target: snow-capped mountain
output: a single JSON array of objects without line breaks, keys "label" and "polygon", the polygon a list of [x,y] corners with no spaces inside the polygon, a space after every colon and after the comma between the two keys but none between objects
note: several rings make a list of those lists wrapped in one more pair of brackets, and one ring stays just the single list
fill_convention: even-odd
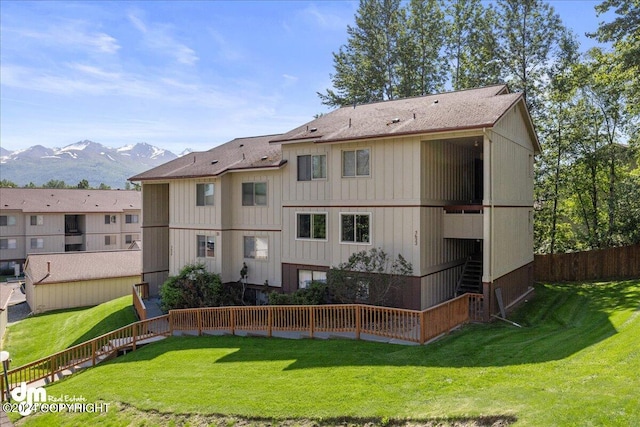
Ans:
[{"label": "snow-capped mountain", "polygon": [[93,187],[103,183],[114,188],[124,188],[127,178],[176,158],[177,156],[169,151],[144,143],[139,143],[118,148],[110,148],[92,141],[84,140],[66,146],[62,148],[47,148],[41,145],[37,145],[24,149],[11,152],[3,148],[0,154],[0,160],[2,171],[2,179],[6,179],[20,185],[25,185],[32,182],[38,186],[52,180],[62,180],[69,185],[73,185],[86,178]]}]

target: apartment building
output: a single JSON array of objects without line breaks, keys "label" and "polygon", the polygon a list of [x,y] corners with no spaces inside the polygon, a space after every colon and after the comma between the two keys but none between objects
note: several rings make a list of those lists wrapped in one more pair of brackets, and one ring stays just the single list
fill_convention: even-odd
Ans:
[{"label": "apartment building", "polygon": [[533,162],[540,148],[522,93],[510,93],[504,84],[490,87],[345,107],[335,110],[284,134],[235,139],[205,152],[192,153],[130,178],[142,182],[143,278],[155,294],[168,275],[177,274],[186,263],[201,262],[227,282],[239,280],[242,267],[247,266],[249,284],[275,286],[287,293],[306,286],[311,280],[324,280],[329,268],[347,260],[353,252],[380,247],[393,258],[400,254],[413,264],[413,276],[407,278],[393,305],[420,310],[438,304],[465,290],[483,293],[489,311],[497,311],[497,293],[505,305],[513,304],[528,293],[533,280]]},{"label": "apartment building", "polygon": [[23,265],[28,254],[51,252],[66,252],[126,249],[135,241],[141,239],[141,193],[136,191],[113,190],[59,189],[0,188],[0,274],[12,274],[16,265]]}]

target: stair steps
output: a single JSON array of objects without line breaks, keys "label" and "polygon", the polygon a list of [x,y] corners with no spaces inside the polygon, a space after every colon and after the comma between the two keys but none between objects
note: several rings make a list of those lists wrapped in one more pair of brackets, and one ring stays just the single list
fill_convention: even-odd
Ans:
[{"label": "stair steps", "polygon": [[482,293],[482,276],[483,272],[482,267],[482,258],[481,254],[475,254],[469,257],[468,257],[465,263],[456,288],[456,297],[465,293]]}]

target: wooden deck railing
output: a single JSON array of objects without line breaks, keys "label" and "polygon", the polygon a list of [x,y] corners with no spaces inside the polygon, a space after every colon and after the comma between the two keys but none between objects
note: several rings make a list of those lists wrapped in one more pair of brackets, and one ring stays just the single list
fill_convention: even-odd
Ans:
[{"label": "wooden deck railing", "polygon": [[270,337],[276,332],[305,332],[311,337],[318,333],[353,333],[356,340],[365,334],[418,343],[423,343],[469,321],[480,321],[482,317],[482,294],[466,294],[423,311],[418,311],[356,304],[308,306],[274,306],[224,307],[170,310],[169,321],[172,331],[191,331],[200,335],[208,331],[226,331],[234,335],[238,331],[253,332],[260,331]]},{"label": "wooden deck railing", "polygon": [[147,310],[143,300],[149,298],[149,287],[148,283],[144,282],[132,286],[132,292],[133,302],[134,308],[140,320],[147,320]]},{"label": "wooden deck railing", "polygon": [[[30,363],[8,371],[7,374],[10,390],[22,382],[31,383],[42,379],[52,382],[56,379],[56,376],[64,371],[74,372],[79,369],[91,366],[106,358],[116,355],[118,351],[125,349],[135,350],[139,342],[158,336],[168,336],[170,331],[168,320],[170,316],[166,315],[134,323],[108,333],[86,342],[77,345]],[[5,381],[0,381],[0,400],[5,399]]]},{"label": "wooden deck railing", "polygon": [[[193,331],[200,335],[207,331],[226,331],[230,333],[260,331],[271,337],[274,332],[307,332],[311,338],[320,333],[348,334],[355,339],[361,339],[363,335],[377,336],[422,344],[467,322],[482,320],[483,296],[479,294],[465,294],[423,311],[355,304],[308,306],[268,306],[224,307],[172,310],[166,315],[134,323],[23,366],[7,371],[10,390],[22,382],[30,383],[40,380],[55,381],[57,375],[65,371],[73,372],[78,369],[93,366],[125,349],[136,350],[137,346],[155,337],[172,335],[176,331]],[[4,380],[0,384],[0,398],[5,399]],[[134,299],[140,295],[134,286]]]}]

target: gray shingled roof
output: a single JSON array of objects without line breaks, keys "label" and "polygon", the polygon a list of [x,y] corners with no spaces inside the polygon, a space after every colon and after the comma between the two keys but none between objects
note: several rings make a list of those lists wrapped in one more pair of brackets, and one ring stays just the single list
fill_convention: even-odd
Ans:
[{"label": "gray shingled roof", "polygon": [[[140,250],[122,250],[118,251],[78,252],[39,254],[29,254],[25,269],[32,283],[47,284],[135,276],[141,275],[142,269],[142,254]],[[50,261],[50,269],[48,264]]]},{"label": "gray shingled roof", "polygon": [[141,210],[141,195],[140,191],[116,190],[57,189],[6,188],[0,188],[0,210],[17,210],[27,213],[63,213],[122,212],[126,210]]},{"label": "gray shingled roof", "polygon": [[422,134],[437,132],[491,127],[514,105],[523,99],[523,93],[509,93],[506,84],[482,88],[466,90],[352,106],[342,107],[273,139],[272,142],[283,143],[306,141],[312,141],[317,143],[346,141],[399,135]]},{"label": "gray shingled roof", "polygon": [[203,152],[194,152],[137,175],[128,179],[132,181],[173,178],[189,178],[194,177],[217,176],[227,172],[247,169],[266,168],[280,168],[283,164],[280,144],[269,144],[270,140],[279,136],[277,135],[267,135],[254,137],[238,138]]},{"label": "gray shingled roof", "polygon": [[4,311],[7,307],[12,295],[14,291],[12,287],[4,285],[0,285],[0,311]]}]

